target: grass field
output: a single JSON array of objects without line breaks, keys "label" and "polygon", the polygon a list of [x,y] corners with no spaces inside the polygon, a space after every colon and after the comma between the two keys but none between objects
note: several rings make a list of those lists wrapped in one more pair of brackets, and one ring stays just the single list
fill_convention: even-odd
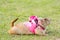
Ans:
[{"label": "grass field", "polygon": [[[59,39],[60,40],[60,0],[0,0],[0,40],[58,40]],[[13,20],[18,17],[19,17],[19,19],[16,23],[20,22],[25,21],[27,20],[29,16],[31,16],[32,15],[36,15],[40,17],[46,17],[51,19],[51,24],[47,27],[47,31],[49,31],[48,35],[47,36],[43,36],[31,35],[10,35],[6,32],[11,28],[10,25],[11,20]]]}]

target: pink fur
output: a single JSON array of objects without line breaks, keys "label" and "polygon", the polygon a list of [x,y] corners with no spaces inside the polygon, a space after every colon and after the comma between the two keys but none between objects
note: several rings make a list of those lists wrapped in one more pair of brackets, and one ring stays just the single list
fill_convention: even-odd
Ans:
[{"label": "pink fur", "polygon": [[[36,16],[31,16],[30,15],[29,20],[30,21],[32,22],[27,22],[24,23],[29,29],[34,35],[35,33],[36,25],[38,27],[34,20],[37,19],[38,21],[38,17]],[[40,27],[41,32],[42,31],[46,29],[41,25],[39,25]]]},{"label": "pink fur", "polygon": [[30,16],[29,19],[31,21],[35,19],[39,19],[38,18],[37,16]]},{"label": "pink fur", "polygon": [[37,19],[37,16],[30,16],[29,19],[31,22],[26,22],[24,23],[29,29],[34,35],[35,33],[36,24],[34,20]]},{"label": "pink fur", "polygon": [[[39,18],[37,16],[30,16],[29,20],[33,22],[33,20],[38,19],[39,20]],[[45,30],[45,28],[42,26],[42,23],[40,22],[41,24],[39,25],[40,26],[40,30],[42,31],[42,30]],[[36,25],[35,25],[36,26]],[[32,27],[33,27],[33,26]],[[36,27],[35,28],[36,28]]]},{"label": "pink fur", "polygon": [[26,25],[33,34],[35,34],[35,32],[36,24],[29,22],[25,22],[24,24]]}]

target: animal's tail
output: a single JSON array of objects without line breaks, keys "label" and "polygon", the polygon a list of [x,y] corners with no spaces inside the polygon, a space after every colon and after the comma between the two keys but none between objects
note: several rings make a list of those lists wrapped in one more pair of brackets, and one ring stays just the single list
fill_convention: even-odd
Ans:
[{"label": "animal's tail", "polygon": [[17,17],[15,20],[11,21],[11,27],[13,27],[15,22],[19,19]]}]

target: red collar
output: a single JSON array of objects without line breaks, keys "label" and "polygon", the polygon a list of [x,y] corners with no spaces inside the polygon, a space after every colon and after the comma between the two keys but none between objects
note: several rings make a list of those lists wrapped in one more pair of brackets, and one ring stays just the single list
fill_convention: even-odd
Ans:
[{"label": "red collar", "polygon": [[40,26],[42,30],[46,30],[45,29],[42,25],[37,25]]}]

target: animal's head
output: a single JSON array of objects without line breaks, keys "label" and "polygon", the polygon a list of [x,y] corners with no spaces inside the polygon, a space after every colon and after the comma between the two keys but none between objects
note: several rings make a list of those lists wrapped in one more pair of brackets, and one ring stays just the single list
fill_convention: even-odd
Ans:
[{"label": "animal's head", "polygon": [[50,19],[48,18],[43,18],[38,20],[38,24],[43,24],[41,25],[46,26],[50,24]]},{"label": "animal's head", "polygon": [[36,16],[30,16],[29,19],[29,21],[34,23],[34,21],[37,25],[38,23],[38,17]]}]

